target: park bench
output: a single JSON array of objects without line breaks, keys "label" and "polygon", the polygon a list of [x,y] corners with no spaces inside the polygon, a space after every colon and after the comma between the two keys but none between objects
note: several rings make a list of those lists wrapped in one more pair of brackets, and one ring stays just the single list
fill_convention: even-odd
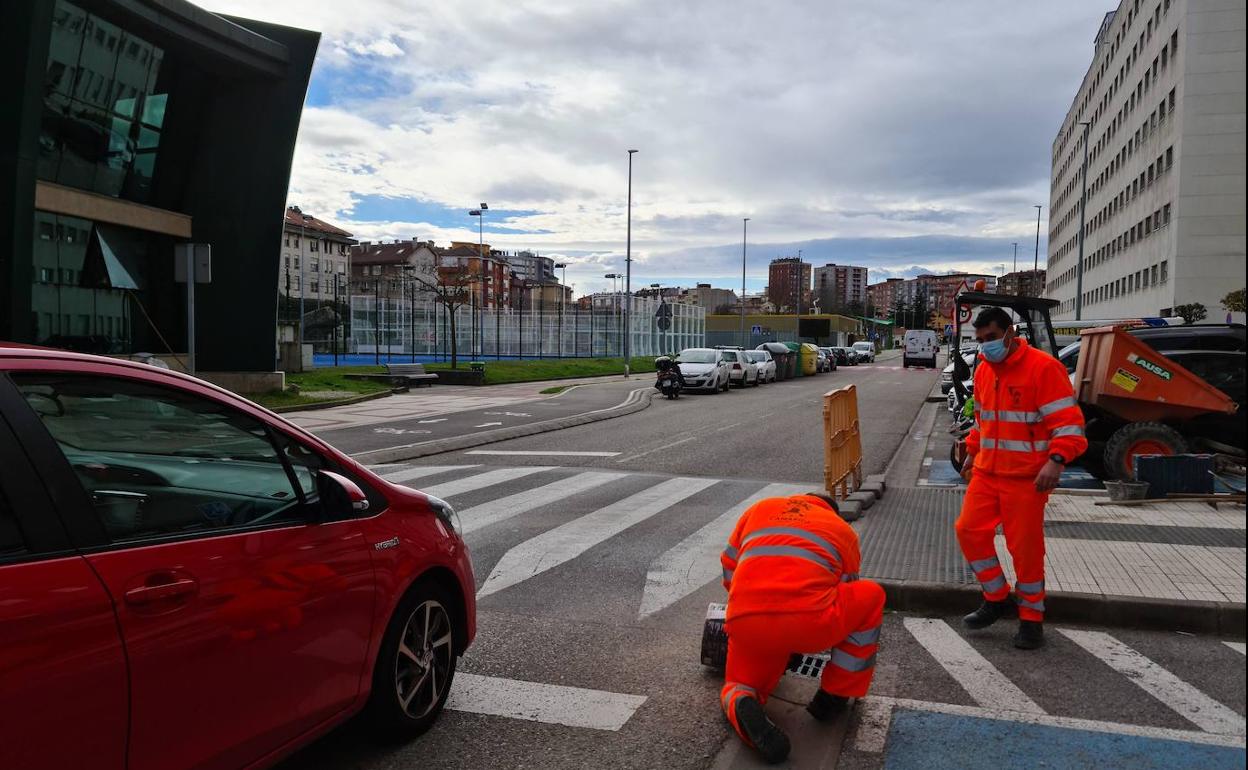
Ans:
[{"label": "park bench", "polygon": [[394,380],[400,380],[409,385],[432,385],[438,378],[438,374],[427,373],[422,363],[391,363],[384,365],[387,375]]}]

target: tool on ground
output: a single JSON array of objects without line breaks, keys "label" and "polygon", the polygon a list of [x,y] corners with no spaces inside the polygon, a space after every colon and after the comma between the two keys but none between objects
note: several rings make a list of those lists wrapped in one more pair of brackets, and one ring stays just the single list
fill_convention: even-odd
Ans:
[{"label": "tool on ground", "polygon": [[[708,607],[704,623],[701,647],[701,661],[703,665],[716,670],[721,670],[726,666],[728,645],[728,638],[724,628],[726,605],[712,602]],[[820,679],[822,672],[830,657],[828,653],[794,653],[789,662],[787,672],[799,676],[816,680]]]}]

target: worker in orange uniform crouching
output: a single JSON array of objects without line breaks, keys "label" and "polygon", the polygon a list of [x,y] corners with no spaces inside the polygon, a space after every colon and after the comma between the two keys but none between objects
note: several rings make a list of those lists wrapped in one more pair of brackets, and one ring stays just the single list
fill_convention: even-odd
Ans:
[{"label": "worker in orange uniform crouching", "polygon": [[763,706],[781,678],[793,653],[831,652],[831,659],[822,672],[821,687],[806,709],[814,718],[825,722],[847,707],[849,698],[865,696],[872,678],[885,598],[883,589],[872,581],[856,579],[861,562],[856,532],[839,517],[834,500],[821,492],[759,501],[741,516],[721,557],[724,585],[729,591],[725,621],[728,646],[725,681],[720,700],[728,719],[742,739],[771,764],[785,760],[791,747],[787,735],[764,714]]},{"label": "worker in orange uniform crouching", "polygon": [[[982,361],[974,375],[975,425],[966,439],[963,475],[970,481],[955,529],[962,551],[983,589],[983,605],[963,619],[968,629],[986,628],[1006,614],[1016,603],[1021,623],[1013,644],[1022,650],[1043,647],[1044,587],[1044,512],[1050,492],[1057,486],[1063,467],[1086,450],[1085,423],[1066,370],[1057,359],[1018,338],[1010,316],[1000,308],[985,308],[973,321]],[[993,536],[1000,525],[1016,571],[1014,602],[997,554]]]}]

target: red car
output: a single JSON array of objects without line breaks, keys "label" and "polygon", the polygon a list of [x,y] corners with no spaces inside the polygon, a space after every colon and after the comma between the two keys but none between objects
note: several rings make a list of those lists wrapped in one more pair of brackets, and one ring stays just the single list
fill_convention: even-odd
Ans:
[{"label": "red car", "polygon": [[110,769],[231,768],[266,766],[365,709],[369,725],[397,737],[420,734],[434,722],[446,701],[457,660],[475,636],[474,576],[453,508],[440,500],[385,481],[319,439],[252,403],[193,377],[139,363],[0,343],[0,752],[5,767]]}]

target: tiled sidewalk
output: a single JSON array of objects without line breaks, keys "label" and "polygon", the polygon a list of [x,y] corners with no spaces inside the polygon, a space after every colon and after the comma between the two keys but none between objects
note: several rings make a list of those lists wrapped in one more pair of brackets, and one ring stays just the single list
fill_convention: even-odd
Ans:
[{"label": "tiled sidewalk", "polygon": [[[1048,590],[1152,598],[1234,602],[1245,603],[1245,548],[1241,546],[1217,546],[1176,543],[1063,538],[1046,536],[1046,582]],[[1056,522],[1147,526],[1161,540],[1168,530],[1177,533],[1181,530],[1217,530],[1235,540],[1233,531],[1239,531],[1241,543],[1245,526],[1245,507],[1222,503],[1215,509],[1203,503],[1178,502],[1143,506],[1098,506],[1094,503],[1108,498],[1054,494],[1046,511],[1046,528]],[[1013,566],[1002,535],[996,536],[997,549],[1007,576],[1014,581]]]},{"label": "tiled sidewalk", "polygon": [[[1046,512],[1046,581],[1048,590],[1153,599],[1245,603],[1245,506],[1222,503],[1215,509],[1203,503],[1186,502],[1164,503],[1135,507],[1094,505],[1105,497],[1053,494]],[[960,553],[952,530],[962,499],[962,490],[921,487],[908,489],[890,488],[883,499],[855,524],[863,539],[863,575],[885,579],[972,585],[976,582]],[[1002,536],[997,536],[997,550],[1009,579],[1014,580],[1013,566]]]}]

